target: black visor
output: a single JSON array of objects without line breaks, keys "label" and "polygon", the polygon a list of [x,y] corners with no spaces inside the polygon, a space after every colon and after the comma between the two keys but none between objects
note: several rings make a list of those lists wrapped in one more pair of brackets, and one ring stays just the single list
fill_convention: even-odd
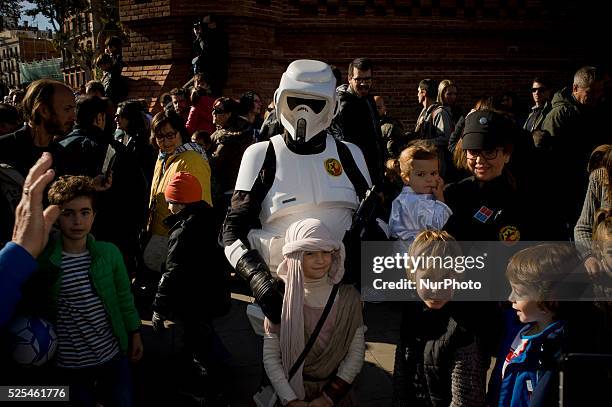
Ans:
[{"label": "black visor", "polygon": [[312,109],[315,114],[318,114],[325,108],[326,102],[325,100],[319,100],[303,98],[295,97],[287,97],[287,104],[290,110],[294,110],[297,106],[301,105],[305,105]]}]

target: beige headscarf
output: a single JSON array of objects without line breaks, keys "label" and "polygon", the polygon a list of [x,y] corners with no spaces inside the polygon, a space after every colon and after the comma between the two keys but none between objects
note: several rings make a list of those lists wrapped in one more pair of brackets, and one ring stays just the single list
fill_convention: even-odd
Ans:
[{"label": "beige headscarf", "polygon": [[[302,263],[304,251],[332,251],[332,264],[327,277],[327,282],[331,287],[341,281],[344,273],[344,265],[345,251],[343,243],[334,239],[328,229],[318,219],[305,219],[294,223],[287,229],[283,251],[284,259],[278,267],[277,272],[279,277],[285,281],[285,291],[281,316],[280,331],[280,344],[283,368],[287,377],[291,368],[305,347],[304,332],[304,279]],[[303,380],[303,363],[289,383],[299,399],[304,399],[305,395]]]}]

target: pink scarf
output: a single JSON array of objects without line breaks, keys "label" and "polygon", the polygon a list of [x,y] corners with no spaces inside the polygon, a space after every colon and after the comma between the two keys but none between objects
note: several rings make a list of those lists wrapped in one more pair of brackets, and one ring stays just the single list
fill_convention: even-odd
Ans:
[{"label": "pink scarf", "polygon": [[[341,281],[344,273],[344,265],[345,251],[343,243],[334,239],[328,229],[318,219],[305,219],[294,223],[287,229],[283,251],[284,259],[278,267],[277,272],[279,277],[285,281],[285,292],[282,309],[280,328],[280,344],[283,368],[287,377],[291,368],[305,347],[303,310],[304,304],[304,278],[302,264],[304,251],[333,251],[332,262],[327,278],[328,285],[332,286]],[[305,393],[303,382],[303,363],[289,383],[299,399],[304,399]]]}]

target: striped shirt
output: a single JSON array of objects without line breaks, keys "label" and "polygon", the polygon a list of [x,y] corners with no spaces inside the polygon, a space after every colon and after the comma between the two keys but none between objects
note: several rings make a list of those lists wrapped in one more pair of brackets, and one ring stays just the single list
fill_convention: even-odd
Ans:
[{"label": "striped shirt", "polygon": [[89,275],[91,260],[89,252],[73,254],[63,252],[61,262],[62,280],[58,298],[57,324],[58,346],[56,357],[56,364],[61,367],[72,368],[79,368],[99,365],[108,361],[119,353],[119,344],[113,334],[112,329],[101,299],[93,289]]}]

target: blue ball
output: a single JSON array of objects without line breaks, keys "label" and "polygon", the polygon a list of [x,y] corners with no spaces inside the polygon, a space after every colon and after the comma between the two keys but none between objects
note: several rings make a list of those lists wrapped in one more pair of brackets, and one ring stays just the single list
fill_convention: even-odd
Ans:
[{"label": "blue ball", "polygon": [[11,323],[8,328],[9,336],[9,343],[11,347],[11,353],[16,363],[25,366],[40,366],[52,359],[57,347],[57,336],[53,326],[47,321],[41,318],[35,317],[16,317]]}]

